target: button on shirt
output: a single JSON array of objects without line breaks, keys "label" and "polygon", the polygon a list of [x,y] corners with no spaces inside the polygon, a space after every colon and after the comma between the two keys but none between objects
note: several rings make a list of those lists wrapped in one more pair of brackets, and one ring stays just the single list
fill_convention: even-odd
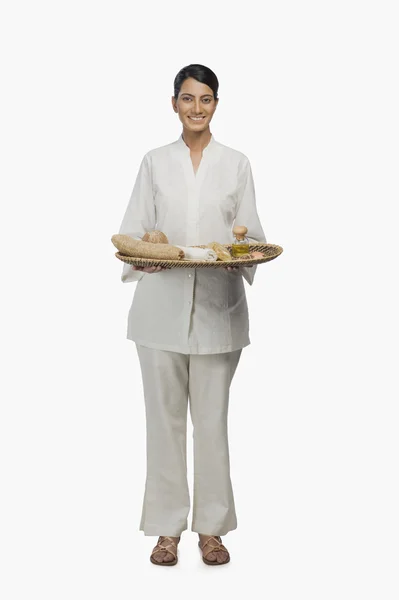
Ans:
[{"label": "button on shirt", "polygon": [[[143,157],[126,211],[119,232],[140,239],[148,230],[157,229],[165,233],[170,244],[189,246],[205,244],[215,241],[225,245],[231,243],[234,224],[248,227],[247,237],[250,241],[267,243],[257,212],[254,184],[249,160],[244,154],[216,141],[213,135],[202,153],[202,159],[195,174],[189,149],[181,135],[177,141],[150,151]],[[223,353],[250,345],[248,310],[243,278],[252,286],[257,266],[241,267],[236,271],[228,271],[224,268],[179,268],[150,273],[131,270],[131,265],[124,263],[121,278],[123,282],[137,282],[132,304],[128,315],[127,338],[143,346],[189,354]]]}]

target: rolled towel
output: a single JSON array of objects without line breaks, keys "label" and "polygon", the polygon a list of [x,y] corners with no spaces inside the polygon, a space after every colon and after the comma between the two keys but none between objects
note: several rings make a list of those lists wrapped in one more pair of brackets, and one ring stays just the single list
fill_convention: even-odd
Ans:
[{"label": "rolled towel", "polygon": [[201,260],[208,261],[217,261],[218,257],[215,251],[211,249],[207,248],[198,248],[190,247],[175,245],[176,247],[181,249],[184,253],[184,260],[201,261]]},{"label": "rolled towel", "polygon": [[163,243],[156,243],[144,242],[125,234],[116,234],[112,236],[111,241],[121,254],[134,257],[143,258],[165,259],[170,260],[180,260],[184,258],[184,252],[179,247]]}]

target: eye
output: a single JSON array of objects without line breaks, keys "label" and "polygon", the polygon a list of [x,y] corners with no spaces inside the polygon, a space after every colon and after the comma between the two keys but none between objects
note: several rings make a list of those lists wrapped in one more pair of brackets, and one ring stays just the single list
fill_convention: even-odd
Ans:
[{"label": "eye", "polygon": [[192,99],[189,97],[183,97],[183,99],[184,101]]},{"label": "eye", "polygon": [[206,98],[205,97],[204,102],[209,103],[211,102],[211,99],[210,98]]}]

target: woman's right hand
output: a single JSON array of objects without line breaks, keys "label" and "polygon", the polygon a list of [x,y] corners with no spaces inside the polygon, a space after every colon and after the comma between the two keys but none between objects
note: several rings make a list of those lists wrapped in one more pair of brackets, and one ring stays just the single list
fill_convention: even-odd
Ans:
[{"label": "woman's right hand", "polygon": [[170,269],[170,267],[152,266],[142,267],[134,265],[133,264],[132,269],[132,270],[141,271],[149,274],[161,271]]}]

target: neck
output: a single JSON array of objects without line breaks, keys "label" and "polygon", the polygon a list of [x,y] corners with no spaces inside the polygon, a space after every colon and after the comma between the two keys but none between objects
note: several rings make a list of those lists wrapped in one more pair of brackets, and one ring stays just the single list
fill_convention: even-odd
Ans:
[{"label": "neck", "polygon": [[190,151],[195,152],[201,152],[209,143],[211,139],[212,135],[208,126],[205,130],[199,132],[195,132],[191,131],[184,127],[183,128],[182,136],[185,143],[190,149]]}]

